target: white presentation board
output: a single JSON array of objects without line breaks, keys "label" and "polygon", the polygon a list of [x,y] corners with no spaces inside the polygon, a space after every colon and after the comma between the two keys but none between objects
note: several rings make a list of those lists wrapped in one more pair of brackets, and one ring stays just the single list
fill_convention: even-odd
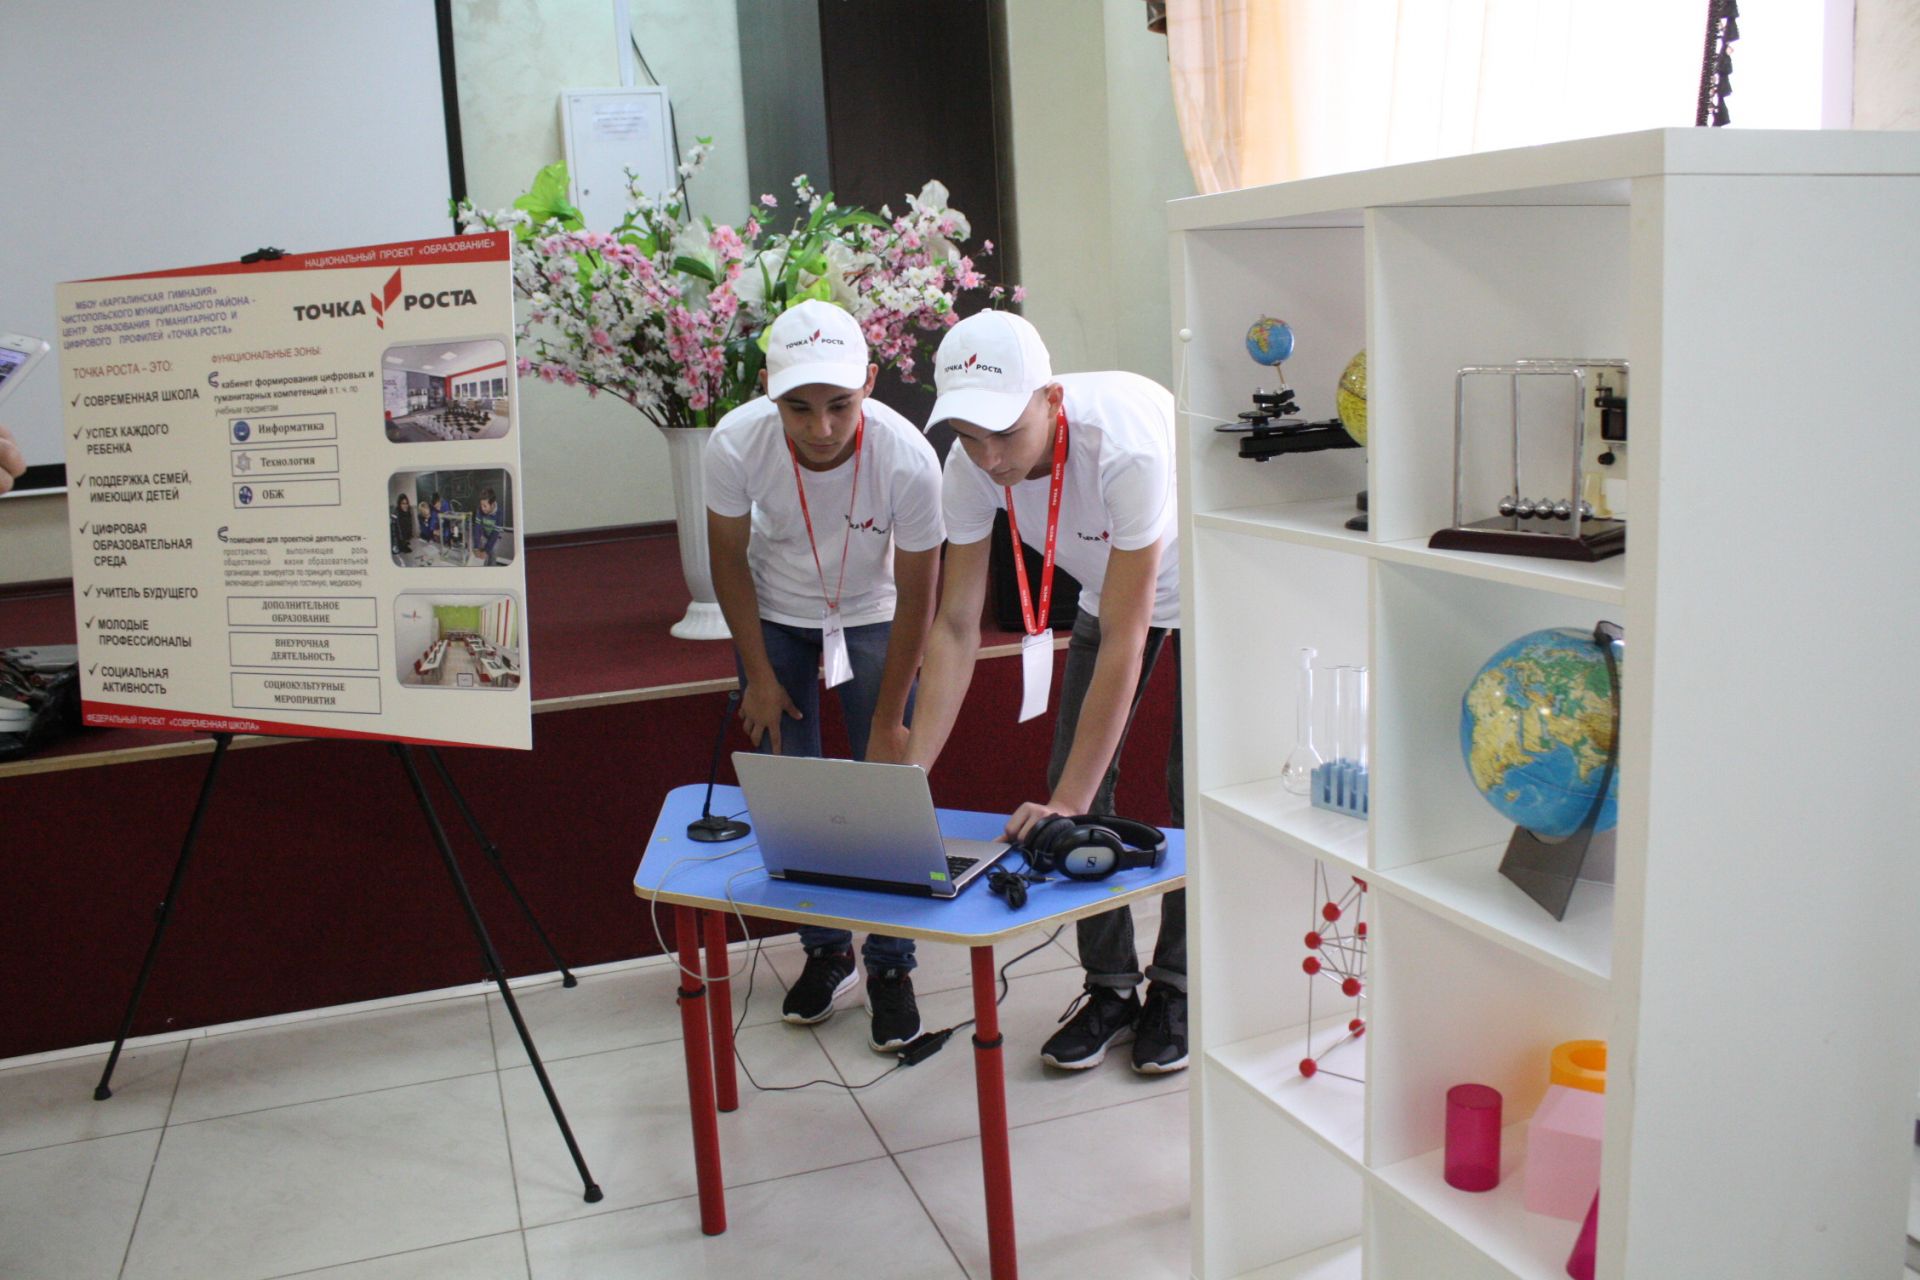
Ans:
[{"label": "white presentation board", "polygon": [[[269,245],[302,252],[333,245],[408,240],[452,233],[452,193],[440,51],[434,0],[328,0],[322,4],[224,0],[68,0],[56,3],[0,3],[0,224],[0,330],[29,333],[56,344],[54,286],[64,280],[145,270],[159,264],[217,261]],[[63,460],[58,369],[49,359],[7,400],[0,418],[19,438],[29,465],[55,467]]]},{"label": "white presentation board", "polygon": [[57,289],[76,617],[84,719],[91,725],[531,748],[520,450],[509,234],[497,232],[81,281]]}]

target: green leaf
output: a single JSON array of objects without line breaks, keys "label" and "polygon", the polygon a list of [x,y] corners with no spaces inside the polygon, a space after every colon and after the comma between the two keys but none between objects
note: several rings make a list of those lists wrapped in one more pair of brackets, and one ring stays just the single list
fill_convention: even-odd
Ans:
[{"label": "green leaf", "polygon": [[574,254],[577,266],[576,270],[578,282],[583,290],[589,290],[593,274],[603,265],[599,255],[583,252]]},{"label": "green leaf", "polygon": [[650,257],[658,251],[658,242],[656,237],[651,234],[641,235],[636,232],[631,232],[618,238],[621,243],[637,248],[642,255]]},{"label": "green leaf", "polygon": [[868,211],[859,209],[850,209],[840,211],[839,225],[846,225],[858,223],[886,228],[890,227],[891,223],[878,215]]},{"label": "green leaf", "polygon": [[[557,162],[540,170],[528,192],[513,202],[513,207],[529,213],[536,228],[550,221],[558,222],[565,230],[580,230],[584,225],[582,214],[568,199],[568,173],[564,162]],[[523,228],[523,238],[530,236],[533,228]]]},{"label": "green leaf", "polygon": [[831,301],[832,289],[830,281],[823,277],[816,280],[810,285],[793,295],[790,305],[808,300]]},{"label": "green leaf", "polygon": [[674,260],[673,269],[715,285],[721,283],[717,273],[709,264],[691,256],[679,255]]}]

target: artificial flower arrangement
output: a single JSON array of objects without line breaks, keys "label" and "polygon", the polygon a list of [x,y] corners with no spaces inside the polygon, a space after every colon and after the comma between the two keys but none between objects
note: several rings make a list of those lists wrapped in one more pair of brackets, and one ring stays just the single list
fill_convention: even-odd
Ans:
[{"label": "artificial flower arrangement", "polygon": [[803,174],[792,182],[798,211],[787,231],[772,229],[781,201],[762,194],[756,213],[737,228],[690,214],[684,182],[702,167],[713,146],[703,137],[679,164],[680,184],[673,192],[653,196],[631,186],[625,219],[609,231],[588,230],[568,199],[565,164],[547,166],[510,211],[485,212],[463,203],[456,213],[466,231],[514,229],[514,282],[528,302],[519,323],[519,373],[617,396],[661,428],[709,427],[728,411],[758,395],[766,327],[786,308],[810,297],[833,301],[859,320],[876,362],[913,381],[918,357],[931,355],[941,333],[959,319],[954,307],[962,293],[985,289],[990,302],[1022,300],[1024,290],[990,284],[962,248],[972,229],[939,181],[929,181],[900,214],[837,205],[831,193],[816,192]]}]

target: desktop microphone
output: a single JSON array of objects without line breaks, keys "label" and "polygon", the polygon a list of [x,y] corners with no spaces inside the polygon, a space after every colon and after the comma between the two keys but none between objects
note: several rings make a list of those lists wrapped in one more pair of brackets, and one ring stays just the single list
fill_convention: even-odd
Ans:
[{"label": "desktop microphone", "polygon": [[701,817],[688,825],[687,834],[689,839],[702,843],[717,843],[733,841],[749,835],[752,829],[747,823],[711,813],[711,800],[728,725],[740,701],[741,691],[737,686],[729,696],[714,747],[706,795]]}]

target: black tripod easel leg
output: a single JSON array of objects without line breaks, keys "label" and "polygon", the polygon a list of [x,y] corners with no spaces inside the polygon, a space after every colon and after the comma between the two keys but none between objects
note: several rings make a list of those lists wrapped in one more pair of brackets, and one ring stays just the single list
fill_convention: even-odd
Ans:
[{"label": "black tripod easel leg", "polygon": [[481,945],[483,957],[507,1009],[581,1179],[586,1203],[596,1203],[603,1199],[602,1189],[594,1182],[505,977],[504,970],[461,873],[446,832],[433,807],[409,745],[397,742],[392,748],[405,773],[471,925]]},{"label": "black tripod easel leg", "polygon": [[563,978],[563,986],[569,988],[577,987],[577,978],[572,974],[541,926],[530,906],[523,897],[504,865],[500,849],[492,840],[468,805],[437,748],[425,747],[425,753],[453,800],[457,809],[479,844],[483,853],[505,886]]},{"label": "black tripod easel leg", "polygon": [[93,1094],[95,1100],[106,1100],[112,1096],[110,1082],[154,967],[161,942],[169,921],[214,788],[216,777],[233,737],[230,733],[213,734],[215,745],[178,859],[164,898],[157,909],[155,929],[112,1049],[101,1078]]}]

